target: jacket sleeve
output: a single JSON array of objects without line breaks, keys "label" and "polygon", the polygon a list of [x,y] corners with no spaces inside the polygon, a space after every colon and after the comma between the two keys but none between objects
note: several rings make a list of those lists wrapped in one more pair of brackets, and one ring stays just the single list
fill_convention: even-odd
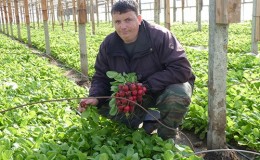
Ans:
[{"label": "jacket sleeve", "polygon": [[[186,54],[183,48],[176,38],[172,34],[171,32],[165,29],[160,32],[151,35],[152,40],[154,45],[156,49],[156,54],[158,54],[158,58],[160,62],[159,62],[162,67],[162,70],[153,74],[150,77],[149,76],[145,82],[152,92],[156,92],[165,89],[168,85],[172,84],[183,83],[190,81],[191,79],[195,79],[194,75],[193,75],[191,66],[186,56]],[[162,38],[157,38],[160,37]]]},{"label": "jacket sleeve", "polygon": [[[95,66],[95,72],[92,79],[91,84],[91,86],[89,92],[89,97],[96,97],[109,96],[111,95],[110,88],[110,80],[106,75],[107,70],[108,72],[108,65],[104,47],[103,48],[103,44],[102,43],[99,49],[99,52],[96,59]],[[107,99],[108,98],[98,98],[99,101],[98,106],[99,107],[103,104],[104,104]]]}]

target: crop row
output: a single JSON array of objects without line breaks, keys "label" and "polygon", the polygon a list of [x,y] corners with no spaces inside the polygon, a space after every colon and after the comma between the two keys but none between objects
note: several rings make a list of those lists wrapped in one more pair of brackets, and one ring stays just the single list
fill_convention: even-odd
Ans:
[{"label": "crop row", "polygon": [[164,141],[156,135],[151,136],[146,134],[142,129],[135,131],[130,130],[123,125],[112,122],[105,118],[99,116],[94,108],[91,108],[81,116],[77,115],[75,111],[77,108],[79,97],[84,97],[87,91],[80,87],[63,75],[64,71],[56,66],[50,64],[48,60],[33,54],[31,50],[5,36],[0,33],[0,53],[1,51],[0,61],[0,160],[14,159],[21,160],[28,159],[46,160],[55,159],[59,160],[72,159],[84,160],[87,159],[100,159],[104,160],[113,159],[117,160],[126,159],[136,160],[141,159],[164,159],[168,160],[173,159],[182,159],[197,160],[201,158],[195,156],[189,147],[176,145],[169,141]]},{"label": "crop row", "polygon": [[[251,35],[250,34],[251,30],[250,23],[247,22],[242,24],[233,24],[229,26],[228,60],[227,91],[227,140],[231,141],[235,140],[239,144],[252,149],[259,151],[260,147],[259,140],[260,134],[258,117],[260,117],[259,107],[260,103],[259,94],[260,96],[260,77],[259,79],[260,69],[259,65],[260,63],[259,57],[249,55],[247,52],[250,52]],[[202,139],[206,137],[207,127],[207,114],[208,100],[207,96],[208,92],[207,88],[208,74],[208,54],[207,50],[198,51],[190,48],[190,46],[202,46],[206,48],[208,44],[208,25],[204,24],[201,32],[196,31],[196,24],[176,24],[172,26],[172,31],[184,46],[185,46],[187,54],[190,60],[197,78],[195,85],[195,89],[192,104],[184,122],[183,127],[187,129],[193,129]],[[73,31],[73,27],[70,23],[63,31],[59,28],[57,28],[53,31],[49,29],[50,32],[51,54],[65,64],[80,71],[78,34]],[[93,67],[100,43],[107,34],[113,31],[111,24],[100,24],[95,35],[91,35],[90,30],[90,26],[87,26],[87,45],[89,69],[89,73],[90,79],[94,72],[94,68]],[[44,33],[42,30],[31,29],[32,44],[41,51],[44,51]],[[22,35],[22,39],[26,44],[26,30],[23,26]]]}]

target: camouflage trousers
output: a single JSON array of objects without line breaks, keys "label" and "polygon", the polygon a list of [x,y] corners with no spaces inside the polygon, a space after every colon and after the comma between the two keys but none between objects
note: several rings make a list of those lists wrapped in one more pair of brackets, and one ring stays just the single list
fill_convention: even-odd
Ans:
[{"label": "camouflage trousers", "polygon": [[[142,108],[143,107],[147,109],[151,108],[159,111],[160,115],[159,119],[162,124],[158,123],[155,118],[153,121],[157,123],[157,131],[158,135],[163,139],[174,138],[176,135],[176,130],[181,123],[184,117],[188,110],[189,106],[191,102],[191,98],[193,90],[193,87],[187,82],[182,84],[174,84],[170,85],[162,92],[155,95],[145,95],[143,98]],[[147,116],[148,112],[137,106],[134,111],[130,116],[126,117],[124,113],[119,113],[114,116],[109,115],[109,106],[110,105],[106,104],[99,108],[98,112],[102,115],[110,119],[124,124],[128,127],[133,129],[137,129],[141,123],[146,121],[145,117]],[[151,122],[151,118],[147,120]]]}]

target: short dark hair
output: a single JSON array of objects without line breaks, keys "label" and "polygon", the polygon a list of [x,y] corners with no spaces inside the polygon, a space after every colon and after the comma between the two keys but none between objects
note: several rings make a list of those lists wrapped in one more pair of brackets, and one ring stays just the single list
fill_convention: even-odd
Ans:
[{"label": "short dark hair", "polygon": [[125,13],[130,11],[134,11],[136,14],[137,16],[138,14],[138,3],[136,1],[132,0],[118,0],[118,1],[114,3],[111,10],[111,14],[113,14],[117,12],[121,13],[119,14]]}]

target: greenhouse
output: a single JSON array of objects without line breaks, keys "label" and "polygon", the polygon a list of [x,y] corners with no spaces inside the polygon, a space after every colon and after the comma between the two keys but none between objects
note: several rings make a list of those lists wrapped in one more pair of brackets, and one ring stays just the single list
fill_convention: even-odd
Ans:
[{"label": "greenhouse", "polygon": [[[129,69],[124,70],[124,61],[121,56],[118,61],[109,60],[119,52],[115,49],[124,48],[125,52],[136,51],[136,42],[146,45],[145,38],[137,38],[131,43],[126,43],[120,34],[119,29],[120,23],[130,23],[132,19],[126,18],[120,22],[120,18],[132,10],[125,12],[111,11],[114,4],[122,0],[0,0],[0,138],[0,160],[113,160],[198,160],[202,159],[211,160],[221,159],[226,160],[260,160],[260,58],[259,54],[260,28],[260,1],[254,0],[134,0],[138,6],[138,13],[136,21],[140,23],[138,27],[145,23],[160,26],[152,28],[151,36],[158,34],[154,28],[160,28],[167,33],[172,33],[164,37],[157,37],[152,43],[156,48],[150,48],[150,53],[159,52],[157,59],[163,65],[160,72],[182,69],[178,61],[185,63],[187,58],[191,69],[196,78],[192,88],[188,109],[178,127],[167,126],[166,120],[161,120],[163,113],[159,106],[159,117],[155,116],[151,110],[145,107],[146,95],[158,93],[162,96],[170,86],[168,81],[164,81],[165,76],[154,76],[155,81],[162,84],[164,92],[157,92],[155,85],[147,84],[137,72],[144,70],[150,74],[158,63],[150,64],[146,61],[138,65],[139,60],[132,58],[129,65]],[[135,129],[116,121],[111,117],[123,114],[128,121],[140,110],[146,114],[140,125]],[[164,139],[158,127],[148,134],[144,126],[147,115],[157,124],[169,129],[176,134],[174,138]],[[168,53],[159,53],[161,49],[160,43],[165,43],[167,36],[176,38],[173,44],[165,45],[167,49],[172,49],[177,56],[173,61],[179,65],[171,66],[170,59],[164,57]],[[99,88],[110,86],[110,95],[102,94],[96,97],[93,90],[99,79],[104,81]],[[96,106],[89,103],[88,109],[80,110],[83,100],[98,99]],[[99,112],[101,102],[109,105],[109,117],[104,116]],[[111,35],[119,35],[121,44],[107,42]],[[98,74],[107,69],[103,66],[111,66],[119,69],[107,71],[105,75]],[[185,83],[180,79],[186,75],[182,74],[174,84]],[[152,107],[154,112],[159,102],[160,95]],[[183,103],[169,96],[169,102]],[[133,93],[134,89],[130,89],[130,84],[135,86],[138,93]],[[179,72],[169,72],[174,79]],[[142,34],[140,27],[137,31],[137,36]],[[123,86],[129,87],[129,91],[123,88]],[[135,26],[128,26],[132,31]]]}]

